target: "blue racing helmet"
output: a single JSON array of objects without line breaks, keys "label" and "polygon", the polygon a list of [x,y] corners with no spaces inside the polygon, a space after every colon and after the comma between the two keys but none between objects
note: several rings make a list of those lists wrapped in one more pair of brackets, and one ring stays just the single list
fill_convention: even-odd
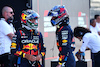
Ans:
[{"label": "blue racing helmet", "polygon": [[56,5],[58,6],[55,6],[48,12],[48,16],[52,16],[51,23],[53,26],[62,24],[62,22],[61,21],[65,19],[67,17],[68,18],[66,23],[68,24],[69,22],[69,17],[68,12],[63,4],[62,6],[60,5]]}]

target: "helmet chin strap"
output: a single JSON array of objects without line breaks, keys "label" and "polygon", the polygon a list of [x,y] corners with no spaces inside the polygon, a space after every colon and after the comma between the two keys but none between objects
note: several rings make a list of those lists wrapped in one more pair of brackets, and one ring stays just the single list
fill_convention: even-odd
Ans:
[{"label": "helmet chin strap", "polygon": [[33,29],[29,27],[23,24],[22,23],[22,28],[27,28],[25,29],[30,30]]},{"label": "helmet chin strap", "polygon": [[[22,23],[22,28],[26,28],[28,30],[32,30],[33,28],[30,28],[30,27],[23,24]],[[34,30],[38,29],[37,28],[35,29],[34,27]]]}]

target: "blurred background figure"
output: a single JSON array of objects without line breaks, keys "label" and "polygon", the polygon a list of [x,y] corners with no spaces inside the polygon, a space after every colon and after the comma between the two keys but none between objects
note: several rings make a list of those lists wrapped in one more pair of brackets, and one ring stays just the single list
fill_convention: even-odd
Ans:
[{"label": "blurred background figure", "polygon": [[96,67],[100,66],[100,36],[98,34],[90,33],[92,32],[88,29],[83,27],[75,27],[74,30],[74,36],[80,40],[84,41],[83,42],[81,47],[76,54],[76,56],[78,59],[79,61],[81,58],[80,54],[81,55],[82,54],[87,50],[91,50],[92,54],[94,55],[92,61],[94,61],[94,67]]},{"label": "blurred background figure", "polygon": [[4,6],[2,10],[2,14],[3,18],[0,19],[0,59],[1,67],[4,63],[4,67],[10,67],[9,63],[10,65],[10,61],[9,57],[10,51],[11,41],[14,35],[15,30],[14,29],[12,23],[14,18],[13,17],[14,13],[12,8],[8,6]]},{"label": "blurred background figure", "polygon": [[[96,19],[91,19],[90,22],[90,31],[95,34],[98,34],[100,37],[100,27],[96,24],[100,24],[96,22]],[[95,62],[94,61],[94,55],[95,54],[91,53],[92,65],[92,67],[94,67]],[[95,18],[99,16],[100,15],[95,15]]]},{"label": "blurred background figure", "polygon": [[96,20],[96,25],[98,25],[100,29],[100,15],[96,14],[98,15],[95,15],[94,17]]},{"label": "blurred background figure", "polygon": [[91,19],[90,22],[90,31],[93,33],[100,35],[100,29],[98,25],[96,24],[96,20],[95,19]]}]

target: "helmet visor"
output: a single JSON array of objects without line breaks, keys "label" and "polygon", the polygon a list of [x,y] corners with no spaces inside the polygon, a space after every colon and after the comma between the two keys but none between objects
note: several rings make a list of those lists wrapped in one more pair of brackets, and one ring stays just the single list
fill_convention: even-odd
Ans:
[{"label": "helmet visor", "polygon": [[27,20],[27,24],[30,28],[35,29],[38,27],[38,21],[34,19],[29,19],[31,20]]},{"label": "helmet visor", "polygon": [[50,11],[48,14],[48,16],[52,16],[57,17],[58,16],[58,12]]}]

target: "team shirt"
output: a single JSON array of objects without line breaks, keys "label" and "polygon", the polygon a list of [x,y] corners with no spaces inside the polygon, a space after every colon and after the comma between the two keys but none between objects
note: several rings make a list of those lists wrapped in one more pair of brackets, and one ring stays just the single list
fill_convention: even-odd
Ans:
[{"label": "team shirt", "polygon": [[45,54],[46,50],[44,46],[43,40],[43,36],[42,36],[41,32],[39,32],[35,30],[27,30],[26,28],[22,28],[20,29],[15,33],[15,37],[13,37],[11,47],[12,51],[11,49],[11,53],[17,56],[24,58],[24,54],[27,53],[25,54],[30,54],[36,56],[39,54],[41,54],[43,57]]},{"label": "team shirt", "polygon": [[[71,48],[71,44],[73,44],[72,40],[73,38],[73,33],[70,26],[68,25],[69,26],[65,26],[67,25],[63,26],[59,29],[56,30],[56,34],[57,46],[59,50],[59,62],[62,63],[65,61],[68,61],[66,59],[71,52],[72,54],[73,49]],[[74,41],[74,43],[75,43],[75,42]]]},{"label": "team shirt", "polygon": [[96,22],[96,24],[100,29],[100,23]]},{"label": "team shirt", "polygon": [[10,52],[11,40],[7,35],[7,34],[12,33],[14,33],[13,29],[13,25],[12,24],[8,24],[3,17],[2,19],[1,17],[0,24],[0,55],[2,55],[2,54]]},{"label": "team shirt", "polygon": [[98,25],[97,25],[94,27],[90,25],[90,29],[92,33],[94,33],[98,34],[99,31],[100,33],[100,29]]},{"label": "team shirt", "polygon": [[91,49],[92,53],[98,53],[96,52],[100,51],[100,36],[96,34],[92,33],[86,33],[83,37],[83,41],[82,45],[80,49],[81,52],[85,52],[86,48],[89,47],[87,48]]}]

